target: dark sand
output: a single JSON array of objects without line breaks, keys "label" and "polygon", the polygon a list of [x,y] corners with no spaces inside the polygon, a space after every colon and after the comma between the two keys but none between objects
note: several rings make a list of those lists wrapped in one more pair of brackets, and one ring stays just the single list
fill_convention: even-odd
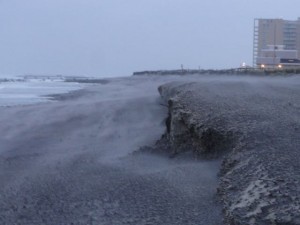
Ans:
[{"label": "dark sand", "polygon": [[135,225],[152,224],[172,225],[177,224],[221,224],[221,207],[216,203],[217,173],[219,169],[219,162],[196,162],[191,159],[170,159],[164,156],[143,153],[139,154],[132,154],[142,146],[154,144],[165,131],[164,119],[167,115],[167,108],[161,105],[161,99],[156,88],[163,83],[177,78],[140,78],[113,79],[109,82],[93,86],[88,89],[54,97],[59,101],[25,106],[5,107],[0,108],[0,225],[20,224],[25,225],[95,224],[105,225],[131,224]]}]

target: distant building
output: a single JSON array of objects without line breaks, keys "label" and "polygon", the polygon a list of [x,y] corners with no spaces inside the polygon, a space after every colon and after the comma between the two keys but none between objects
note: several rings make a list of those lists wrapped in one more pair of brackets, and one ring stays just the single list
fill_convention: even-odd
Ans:
[{"label": "distant building", "polygon": [[255,19],[254,22],[253,54],[253,66],[258,67],[274,68],[277,67],[281,68],[284,67],[300,67],[300,17],[298,20],[294,21],[279,19]]}]

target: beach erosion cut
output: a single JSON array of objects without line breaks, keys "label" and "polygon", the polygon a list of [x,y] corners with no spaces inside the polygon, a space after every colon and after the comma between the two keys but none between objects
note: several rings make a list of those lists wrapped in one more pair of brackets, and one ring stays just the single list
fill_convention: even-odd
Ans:
[{"label": "beach erosion cut", "polygon": [[218,76],[211,75],[174,76],[136,76],[125,78],[104,79],[80,90],[66,94],[52,96],[54,101],[44,103],[1,108],[0,125],[0,180],[0,224],[179,224],[300,224],[299,211],[299,155],[300,105],[299,76],[285,77]]}]

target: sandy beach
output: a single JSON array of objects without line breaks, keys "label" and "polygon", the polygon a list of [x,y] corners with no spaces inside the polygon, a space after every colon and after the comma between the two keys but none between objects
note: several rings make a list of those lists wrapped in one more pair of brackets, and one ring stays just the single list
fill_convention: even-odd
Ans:
[{"label": "sandy beach", "polygon": [[192,159],[171,159],[165,156],[153,154],[133,154],[141,147],[154,145],[165,131],[165,119],[167,115],[167,108],[163,105],[157,89],[159,85],[178,78],[138,78],[111,79],[104,84],[97,84],[83,90],[52,96],[58,101],[20,106],[0,108],[1,113],[0,120],[0,144],[0,224],[6,225],[17,224],[27,225],[42,224],[141,224],[221,224],[221,208],[216,201],[217,175],[220,163],[215,161],[199,163]]},{"label": "sandy beach", "polygon": [[0,125],[0,224],[6,225],[17,224],[28,225],[53,224],[71,224],[75,225],[97,224],[167,225],[182,224],[199,225],[216,224],[299,224],[299,107],[299,76],[280,77],[220,76],[135,76],[126,78],[105,79],[81,89],[64,94],[54,94],[47,96],[52,101],[25,105],[1,107]]}]

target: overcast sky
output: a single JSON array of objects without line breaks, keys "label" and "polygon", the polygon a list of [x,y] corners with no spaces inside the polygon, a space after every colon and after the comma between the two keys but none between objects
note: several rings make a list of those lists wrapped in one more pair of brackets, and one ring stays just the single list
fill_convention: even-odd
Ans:
[{"label": "overcast sky", "polygon": [[0,74],[20,75],[27,74],[53,74],[103,76],[126,76],[131,75],[133,71],[165,69],[178,69],[182,63],[185,68],[220,68],[237,67],[243,62],[252,63],[253,18],[279,18],[295,20],[300,16],[300,0],[153,0],[0,0]]}]

